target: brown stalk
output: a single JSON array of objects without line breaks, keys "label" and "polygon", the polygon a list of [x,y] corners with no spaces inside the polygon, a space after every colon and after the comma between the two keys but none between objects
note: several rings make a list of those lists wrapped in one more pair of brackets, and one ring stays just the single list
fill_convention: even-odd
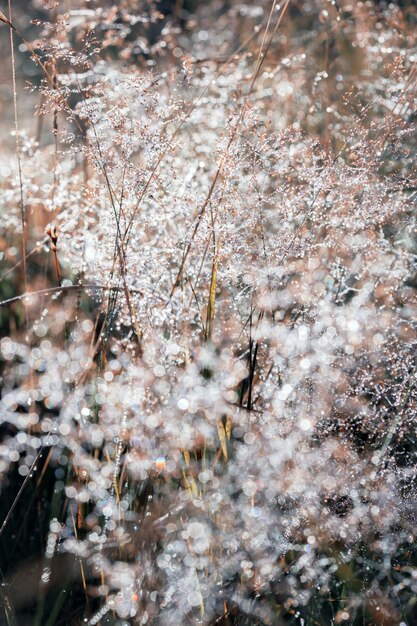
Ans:
[{"label": "brown stalk", "polygon": [[[26,211],[23,192],[23,180],[21,158],[20,133],[18,119],[17,97],[16,68],[14,46],[14,31],[16,30],[12,23],[12,9],[11,0],[8,0],[8,5],[9,19],[0,11],[0,20],[9,26],[12,73],[13,100],[14,112],[15,135],[16,153],[18,169],[20,196],[20,205],[22,236],[22,257],[23,279],[25,291],[27,291],[26,249]],[[26,311],[26,322],[28,326],[28,316]]]},{"label": "brown stalk", "polygon": [[215,308],[216,295],[217,279],[218,261],[219,251],[219,242],[218,240],[213,257],[212,266],[211,277],[208,302],[206,319],[205,336],[206,341],[210,339],[212,334],[212,329],[214,320]]}]

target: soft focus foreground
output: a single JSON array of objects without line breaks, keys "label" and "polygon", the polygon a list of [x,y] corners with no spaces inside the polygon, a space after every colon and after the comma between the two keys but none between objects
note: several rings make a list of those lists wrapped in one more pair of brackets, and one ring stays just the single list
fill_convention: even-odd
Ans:
[{"label": "soft focus foreground", "polygon": [[0,589],[2,626],[126,625],[411,625],[417,623],[416,429],[417,199],[416,158],[417,12],[412,3],[306,0],[241,2],[66,0],[13,1],[0,7],[1,91],[0,221],[1,295]]}]

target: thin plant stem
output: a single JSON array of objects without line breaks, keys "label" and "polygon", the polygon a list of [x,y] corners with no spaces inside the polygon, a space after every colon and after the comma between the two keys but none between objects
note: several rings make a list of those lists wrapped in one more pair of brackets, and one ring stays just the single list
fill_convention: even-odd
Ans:
[{"label": "thin plant stem", "polygon": [[[21,250],[22,252],[22,264],[23,280],[25,291],[27,291],[27,278],[26,255],[26,233],[27,229],[26,216],[26,210],[24,201],[23,182],[21,155],[20,134],[18,118],[17,95],[16,72],[16,65],[14,47],[14,29],[12,25],[12,5],[11,0],[8,0],[9,25],[10,47],[11,54],[12,74],[13,101],[14,113],[15,137],[16,152],[18,171],[20,198],[20,210],[22,234]],[[28,319],[25,320],[28,324]]]}]

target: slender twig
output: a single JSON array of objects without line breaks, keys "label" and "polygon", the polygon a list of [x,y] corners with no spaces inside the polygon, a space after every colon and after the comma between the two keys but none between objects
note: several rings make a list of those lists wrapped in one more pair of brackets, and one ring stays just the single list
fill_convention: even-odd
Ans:
[{"label": "slender twig", "polygon": [[[2,301],[0,301],[0,307],[9,305],[32,297],[52,295],[62,292],[67,292],[79,290],[83,290],[96,289],[100,291],[110,291],[115,290],[119,291],[123,288],[115,286],[105,286],[96,284],[85,284],[67,285],[52,287],[30,292],[30,291],[24,293]],[[138,290],[132,289],[131,291],[136,294],[142,295],[142,292]]]}]

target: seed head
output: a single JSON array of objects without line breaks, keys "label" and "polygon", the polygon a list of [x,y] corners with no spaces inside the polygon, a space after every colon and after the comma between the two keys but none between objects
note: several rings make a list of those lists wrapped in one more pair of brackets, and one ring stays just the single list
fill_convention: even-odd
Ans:
[{"label": "seed head", "polygon": [[57,247],[57,242],[59,233],[58,228],[55,224],[51,223],[53,224],[48,225],[45,231],[48,236],[50,237],[51,241],[51,246],[53,251],[56,251]]}]

